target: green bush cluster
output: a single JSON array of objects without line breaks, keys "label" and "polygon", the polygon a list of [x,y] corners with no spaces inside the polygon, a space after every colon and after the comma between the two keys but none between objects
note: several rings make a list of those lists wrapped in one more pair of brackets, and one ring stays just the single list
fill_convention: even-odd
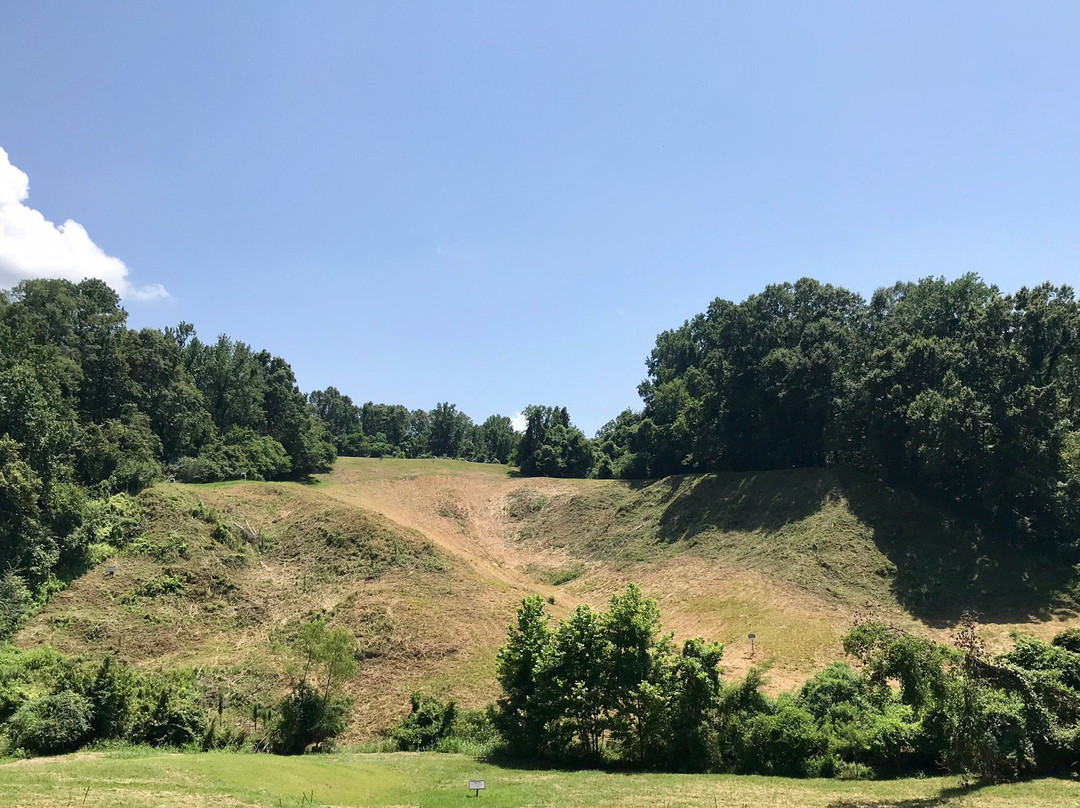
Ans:
[{"label": "green bush cluster", "polygon": [[38,755],[70,752],[89,743],[115,741],[182,748],[198,745],[206,727],[205,711],[198,706],[198,693],[192,672],[140,674],[108,657],[103,662],[89,662],[68,657],[48,648],[26,651],[4,646],[0,651],[0,753]]},{"label": "green bush cluster", "polygon": [[411,710],[388,734],[397,744],[400,749],[406,751],[418,751],[434,749],[438,743],[450,735],[457,713],[456,704],[452,701],[446,703],[433,696],[422,696],[418,693],[413,693],[410,699]]},{"label": "green bush cluster", "polygon": [[437,697],[414,692],[410,698],[410,711],[398,724],[386,731],[386,735],[393,743],[395,748],[402,751],[434,751],[469,754],[475,756],[486,756],[499,745],[500,738],[494,722],[494,710],[460,710],[453,701],[445,702]]},{"label": "green bush cluster", "polygon": [[320,694],[307,680],[301,680],[279,704],[278,710],[279,720],[270,737],[269,748],[276,753],[289,755],[302,754],[310,748],[326,748],[329,742],[345,730],[351,703],[346,698],[329,694]]},{"label": "green bush cluster", "polygon": [[[68,656],[48,647],[30,650],[0,645],[0,755],[44,755],[70,752],[90,744],[119,743],[194,750],[229,748],[290,754],[326,749],[346,728],[351,702],[338,692],[341,683],[356,671],[358,650],[354,635],[317,619],[301,629],[293,644],[303,666],[290,690],[271,707],[251,703],[248,692],[232,692],[197,677],[193,670],[176,670],[153,673],[138,672],[109,657],[98,663]],[[179,579],[161,589],[156,583],[146,591],[168,591]]]},{"label": "green bush cluster", "polygon": [[182,458],[169,467],[171,474],[180,482],[201,483],[243,478],[257,481],[278,479],[288,474],[291,466],[290,458],[281,443],[271,437],[259,434],[249,428],[234,427],[219,440],[213,441],[202,448],[197,456]]},{"label": "green bush cluster", "polygon": [[[568,762],[620,764],[669,771],[706,771],[803,777],[892,777],[966,772],[991,781],[1038,775],[1069,776],[1080,750],[1080,653],[1074,651],[1076,632],[1061,634],[1052,642],[1017,636],[1013,651],[995,658],[984,651],[972,621],[964,621],[951,646],[920,638],[877,622],[860,622],[844,640],[845,651],[859,662],[859,671],[842,661],[831,664],[795,692],[772,698],[762,692],[764,670],[754,668],[741,682],[721,680],[722,647],[695,638],[676,651],[670,635],[660,636],[657,606],[632,585],[601,613],[582,606],[554,628],[539,597],[525,598],[498,658],[498,678],[505,694],[497,702],[494,718],[507,754]],[[414,702],[414,711],[397,729],[401,737],[413,738],[418,725],[432,726],[436,707]]]},{"label": "green bush cluster", "polygon": [[291,646],[303,664],[290,691],[278,704],[278,721],[264,737],[261,747],[279,754],[301,754],[311,749],[328,750],[336,737],[345,730],[351,706],[350,700],[335,691],[357,671],[360,650],[355,636],[346,627],[329,627],[321,616],[301,627]]}]

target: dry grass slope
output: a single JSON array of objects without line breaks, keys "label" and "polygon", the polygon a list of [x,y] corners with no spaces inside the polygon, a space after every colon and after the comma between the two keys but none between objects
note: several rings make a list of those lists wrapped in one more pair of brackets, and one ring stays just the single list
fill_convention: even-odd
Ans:
[{"label": "dry grass slope", "polygon": [[[146,515],[144,536],[115,564],[115,576],[95,569],[58,595],[16,638],[20,645],[50,643],[65,651],[96,657],[111,653],[143,667],[191,666],[229,692],[250,693],[266,704],[286,686],[290,672],[289,640],[304,621],[319,613],[348,626],[361,638],[365,660],[349,688],[358,703],[348,741],[366,738],[404,713],[413,688],[449,695],[472,707],[495,697],[494,658],[520,597],[535,592],[553,599],[556,617],[581,601],[600,606],[632,580],[660,602],[667,628],[679,638],[700,634],[727,643],[726,670],[736,676],[758,662],[771,661],[771,689],[787,689],[841,655],[840,641],[856,611],[868,611],[922,632],[946,637],[963,607],[983,610],[990,642],[1001,644],[1015,628],[1046,636],[1076,621],[1067,598],[1051,609],[1055,559],[991,558],[978,527],[946,516],[932,506],[853,472],[812,470],[676,477],[649,483],[516,478],[506,467],[450,461],[345,459],[315,485],[252,483],[204,486],[160,485],[141,495]],[[745,635],[752,630],[759,637],[754,659]],[[965,549],[943,554],[946,545]]]}]

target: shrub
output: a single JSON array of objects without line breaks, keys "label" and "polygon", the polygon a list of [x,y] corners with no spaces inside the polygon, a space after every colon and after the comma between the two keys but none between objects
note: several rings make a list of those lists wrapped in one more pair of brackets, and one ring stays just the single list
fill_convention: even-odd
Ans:
[{"label": "shrub", "polygon": [[879,777],[890,777],[918,770],[920,762],[917,752],[918,738],[921,728],[910,707],[893,700],[887,703],[882,711],[850,703],[833,706],[827,722],[822,728],[828,737],[830,748],[836,757],[846,765],[837,768],[837,773],[847,777],[871,775]]},{"label": "shrub", "polygon": [[205,729],[205,717],[195,704],[195,694],[190,678],[182,675],[160,677],[147,683],[139,694],[138,706],[135,711],[130,737],[134,743],[143,743],[155,746],[169,746],[179,748],[191,745],[201,738]]},{"label": "shrub", "polygon": [[204,733],[200,743],[201,751],[222,750],[240,750],[244,748],[248,740],[248,735],[244,730],[234,726],[224,725],[219,726],[217,717],[211,721]]},{"label": "shrub", "polygon": [[250,429],[233,427],[221,440],[204,446],[196,457],[183,457],[168,469],[174,478],[182,482],[201,483],[243,478],[253,480],[278,479],[290,473],[293,463],[281,443],[270,437],[259,434]]},{"label": "shrub", "polygon": [[350,705],[346,698],[333,696],[323,698],[305,681],[300,681],[280,703],[278,711],[279,716],[270,746],[275,753],[288,755],[301,754],[310,748],[325,749],[334,738],[343,732],[346,726]]},{"label": "shrub", "polygon": [[826,750],[826,740],[815,724],[812,714],[782,699],[775,714],[757,714],[746,722],[744,748],[750,753],[745,756],[743,763],[746,770],[764,774],[786,776],[805,776],[809,774],[808,763],[812,758],[823,756]]},{"label": "shrub", "polygon": [[204,483],[225,479],[225,472],[217,462],[211,457],[201,455],[197,457],[183,457],[168,467],[168,473],[177,481],[185,483]]},{"label": "shrub", "polygon": [[9,746],[14,749],[22,749],[33,755],[59,754],[72,751],[80,746],[88,736],[91,727],[92,709],[88,699],[69,690],[64,690],[56,693],[36,698],[22,704],[5,724]]},{"label": "shrub", "polygon": [[141,529],[143,516],[142,509],[137,499],[125,493],[119,493],[104,499],[89,499],[83,509],[83,520],[79,529],[86,544],[106,544],[116,548],[124,547],[138,535]]},{"label": "shrub", "polygon": [[866,705],[865,682],[847,663],[837,662],[829,665],[817,675],[805,683],[800,692],[797,701],[798,705],[809,712],[819,721],[824,721],[833,707],[841,704]]},{"label": "shrub", "polygon": [[978,681],[964,681],[960,687],[954,707],[955,722],[951,745],[947,757],[955,770],[972,772],[985,779],[994,780],[1015,779],[1033,770],[1035,765],[1034,748],[1026,726],[1023,701],[1016,693],[1008,693],[986,686]]},{"label": "shrub", "polygon": [[1063,685],[1074,690],[1080,690],[1080,655],[1067,647],[1073,641],[1067,637],[1063,643],[1058,642],[1062,635],[1054,638],[1053,644],[1032,637],[1022,636],[1015,636],[1015,648],[1004,656],[1005,660],[1029,671],[1039,671],[1049,674]]},{"label": "shrub", "polygon": [[491,753],[500,744],[501,739],[494,721],[494,709],[490,707],[486,710],[457,710],[449,734],[436,743],[435,748],[438,752],[460,753],[480,757]]},{"label": "shrub", "polygon": [[107,657],[101,664],[83,693],[90,701],[93,709],[92,728],[93,738],[98,740],[120,738],[124,737],[128,729],[131,713],[136,696],[135,677],[131,670],[121,664],[115,663],[111,657]]},{"label": "shrub", "polygon": [[1072,627],[1060,633],[1053,638],[1052,643],[1053,645],[1074,653],[1080,653],[1080,627]]},{"label": "shrub", "polygon": [[422,696],[418,693],[413,693],[410,698],[411,710],[389,733],[392,738],[396,740],[400,749],[406,751],[416,751],[434,749],[439,742],[448,737],[455,722],[457,711],[453,701],[445,703],[433,696]]}]

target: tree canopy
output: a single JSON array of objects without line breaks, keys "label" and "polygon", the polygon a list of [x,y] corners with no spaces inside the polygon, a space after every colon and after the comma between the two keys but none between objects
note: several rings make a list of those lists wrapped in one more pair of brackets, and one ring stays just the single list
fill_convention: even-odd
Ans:
[{"label": "tree canopy", "polygon": [[632,583],[601,612],[582,605],[554,627],[538,595],[523,600],[496,662],[503,694],[496,703],[495,722],[510,754],[593,765],[602,761],[668,771],[707,771],[795,776],[887,777],[969,772],[987,780],[1008,780],[1036,775],[1067,776],[1073,767],[1080,724],[1080,658],[1075,630],[1058,635],[1052,642],[1018,635],[1012,650],[997,657],[986,652],[971,617],[964,618],[951,644],[937,643],[879,622],[859,620],[844,639],[844,651],[860,663],[857,671],[845,662],[834,662],[792,692],[773,698],[761,692],[766,670],[753,667],[744,679],[725,681],[721,667],[724,647],[695,637],[677,648],[671,634],[661,634],[658,606]]},{"label": "tree canopy", "polygon": [[867,301],[844,289],[809,279],[771,286],[739,303],[719,299],[680,327],[660,334],[646,363],[648,375],[640,386],[643,410],[624,412],[597,432],[597,470],[626,478],[663,476],[672,473],[852,465],[931,494],[993,523],[1015,540],[1066,540],[1080,523],[1080,464],[1080,308],[1071,288],[1043,285],[1005,294],[972,274],[953,280],[929,278],[880,290]]},{"label": "tree canopy", "polygon": [[377,404],[371,401],[359,406],[332,386],[325,390],[308,393],[307,400],[335,444],[338,454],[345,456],[374,457],[443,457],[480,462],[510,463],[519,439],[508,416],[492,415],[479,425],[450,402],[440,402],[431,410],[410,410],[402,405]]}]

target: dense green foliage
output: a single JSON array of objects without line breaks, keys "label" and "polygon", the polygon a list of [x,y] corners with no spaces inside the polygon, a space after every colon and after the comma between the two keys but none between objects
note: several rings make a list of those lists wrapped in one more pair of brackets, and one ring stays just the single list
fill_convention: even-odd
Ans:
[{"label": "dense green foliage", "polygon": [[1014,779],[1035,774],[1068,776],[1080,750],[1080,654],[1066,648],[1071,634],[1055,644],[1018,636],[1014,650],[997,658],[986,655],[972,621],[964,621],[951,647],[919,638],[877,622],[858,622],[844,641],[845,650],[861,664],[858,672],[845,663],[832,663],[795,693],[770,699],[761,692],[763,669],[753,669],[743,681],[723,682],[719,666],[724,647],[693,638],[676,650],[669,635],[660,635],[660,613],[632,584],[601,613],[582,606],[553,628],[540,597],[525,598],[498,658],[498,677],[504,693],[497,703],[496,723],[510,754],[566,761],[615,762],[653,769],[803,776],[889,777],[950,771],[992,780]]},{"label": "dense green foliage", "polygon": [[439,743],[450,735],[457,715],[457,708],[453,701],[445,703],[434,696],[423,696],[415,691],[410,698],[410,712],[388,733],[402,751],[421,751],[435,749]]},{"label": "dense green foliage", "polygon": [[647,362],[648,377],[639,388],[645,404],[641,412],[627,411],[598,431],[598,468],[629,479],[694,471],[754,470],[847,464],[937,495],[1020,540],[1070,541],[1080,523],[1080,310],[1071,288],[1044,285],[1007,295],[971,274],[953,281],[931,278],[878,290],[868,302],[846,290],[809,279],[770,287],[738,304],[719,299],[679,328],[661,333]]},{"label": "dense green foliage", "polygon": [[566,408],[539,406],[526,407],[525,414],[527,421],[526,429],[517,447],[515,458],[522,474],[530,476],[567,477],[585,477],[593,468],[593,452],[591,443],[582,432],[572,425]]},{"label": "dense green foliage", "polygon": [[397,749],[403,751],[434,751],[469,754],[475,757],[487,756],[499,746],[500,736],[494,725],[493,712],[490,707],[486,710],[460,710],[453,700],[446,702],[435,696],[414,692],[410,698],[410,712],[385,733]]},{"label": "dense green foliage", "polygon": [[66,656],[48,647],[28,651],[0,645],[0,754],[42,755],[69,752],[91,743],[116,742],[186,749],[232,748],[298,754],[312,748],[325,749],[346,727],[351,702],[339,694],[341,684],[357,671],[357,639],[343,627],[328,627],[320,618],[303,627],[293,643],[301,667],[289,691],[271,708],[262,707],[257,693],[232,688],[189,669],[142,674],[111,658],[98,662]]},{"label": "dense green foliage", "polygon": [[654,602],[643,597],[638,587],[631,585],[624,594],[612,598],[608,612],[596,612],[583,605],[553,629],[539,595],[526,599],[519,610],[518,619],[498,657],[498,678],[505,694],[497,703],[496,723],[512,753],[558,759],[599,760],[609,748],[618,758],[648,767],[671,768],[696,765],[690,762],[704,753],[704,716],[720,696],[719,664],[724,647],[695,639],[676,650],[669,635],[659,636],[659,612]]},{"label": "dense green foliage", "polygon": [[0,609],[0,638],[8,635],[31,606],[92,560],[92,544],[109,539],[92,535],[102,528],[100,502],[113,495],[133,494],[167,474],[184,481],[295,478],[330,469],[335,455],[318,419],[313,416],[286,361],[222,336],[213,345],[201,342],[189,324],[163,330],[130,330],[116,294],[101,281],[33,280],[0,294],[0,558],[2,602]]},{"label": "dense green foliage", "polygon": [[192,671],[140,674],[109,658],[97,663],[67,657],[47,648],[26,651],[0,646],[0,751],[36,755],[66,753],[92,742],[115,741],[174,747],[201,747],[209,721]]},{"label": "dense green foliage", "polygon": [[376,404],[372,402],[359,406],[334,387],[308,394],[308,401],[334,442],[338,453],[343,456],[382,457],[442,457],[480,462],[509,463],[519,439],[508,417],[494,414],[478,425],[452,403],[442,402],[430,411],[419,409],[411,411],[401,405]]}]

